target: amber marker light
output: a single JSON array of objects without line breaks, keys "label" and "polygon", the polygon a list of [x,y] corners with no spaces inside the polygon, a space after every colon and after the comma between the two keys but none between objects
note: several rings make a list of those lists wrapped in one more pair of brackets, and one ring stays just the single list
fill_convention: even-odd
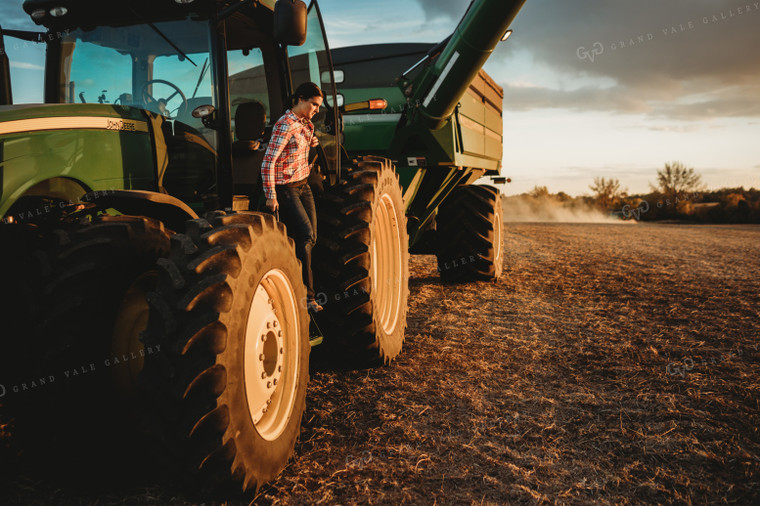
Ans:
[{"label": "amber marker light", "polygon": [[372,110],[383,110],[388,107],[387,106],[387,101],[384,99],[373,99],[369,101],[369,109]]}]

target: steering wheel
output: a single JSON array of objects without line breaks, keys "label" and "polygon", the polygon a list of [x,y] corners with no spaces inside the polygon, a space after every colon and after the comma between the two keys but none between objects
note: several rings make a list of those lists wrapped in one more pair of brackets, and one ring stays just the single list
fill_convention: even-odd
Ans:
[{"label": "steering wheel", "polygon": [[[140,94],[141,100],[144,107],[158,113],[171,119],[175,119],[179,116],[186,115],[189,106],[186,97],[178,86],[168,81],[160,79],[153,79],[148,81],[141,87]],[[157,100],[148,92],[148,87],[153,84],[163,84],[176,91],[167,98],[161,98]],[[168,103],[178,95],[179,95],[182,101],[178,107],[171,110]],[[151,107],[155,102],[157,110]]]}]

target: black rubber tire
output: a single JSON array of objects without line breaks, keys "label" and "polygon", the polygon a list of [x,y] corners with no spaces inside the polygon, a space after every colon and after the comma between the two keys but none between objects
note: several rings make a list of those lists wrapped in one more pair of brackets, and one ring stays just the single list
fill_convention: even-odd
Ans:
[{"label": "black rubber tire", "polygon": [[[118,414],[124,405],[114,393],[113,375],[122,369],[106,361],[113,357],[111,338],[115,319],[126,291],[137,278],[154,267],[156,259],[169,254],[170,234],[159,221],[144,217],[103,215],[90,220],[85,218],[75,223],[63,223],[49,234],[50,244],[29,254],[41,269],[33,282],[39,285],[36,320],[18,321],[17,326],[26,326],[20,352],[22,361],[29,364],[20,380],[29,386],[29,390],[16,393],[8,398],[17,420],[18,437],[32,448],[31,453],[41,452],[49,471],[60,476],[69,472],[76,476],[103,468],[104,459],[119,451],[120,443],[126,443],[128,427],[120,424]],[[67,463],[61,470],[59,458]]]},{"label": "black rubber tire", "polygon": [[443,281],[457,282],[479,280],[497,280],[503,273],[503,247],[502,240],[503,214],[500,192],[494,187],[483,185],[468,185],[455,188],[439,208],[437,219],[437,256],[438,270]]},{"label": "black rubber tire", "polygon": [[[317,316],[325,337],[323,356],[340,367],[353,368],[389,363],[401,352],[407,323],[409,263],[407,224],[399,178],[388,159],[366,156],[346,169],[345,182],[326,190],[317,204],[319,231],[314,252],[314,270],[317,301],[325,308]],[[396,252],[398,259],[395,279],[372,279],[380,264],[376,255],[383,254],[381,246]],[[391,244],[378,244],[383,231],[393,230]],[[384,215],[387,223],[383,229],[379,223]],[[378,245],[374,254],[372,251],[373,238]]]},{"label": "black rubber tire", "polygon": [[[0,295],[0,321],[4,323],[1,337],[3,351],[0,355],[0,384],[10,390],[27,375],[34,362],[26,355],[30,333],[42,312],[43,277],[51,271],[48,257],[38,251],[51,241],[50,236],[45,234],[38,226],[12,223],[1,223],[0,228],[0,277],[2,281],[2,295]],[[3,393],[0,388],[0,404],[6,398],[12,395],[13,391]]]},{"label": "black rubber tire", "polygon": [[[202,491],[256,489],[279,474],[292,454],[305,407],[309,355],[308,316],[305,306],[305,288],[301,279],[301,269],[292,240],[287,237],[285,227],[271,216],[257,213],[228,214],[215,212],[202,219],[187,221],[185,233],[172,236],[172,251],[168,259],[159,261],[160,276],[156,291],[150,294],[151,316],[144,340],[147,347],[160,347],[160,353],[147,357],[140,379],[141,387],[150,402],[144,418],[144,428],[160,436],[162,445],[157,454],[181,478]],[[284,429],[271,440],[263,439],[248,410],[245,375],[246,328],[249,324],[248,312],[259,284],[275,268],[284,274],[298,303],[294,306],[297,317],[282,321],[297,337],[290,349],[297,358],[280,384],[294,384],[291,402],[285,403]]]}]

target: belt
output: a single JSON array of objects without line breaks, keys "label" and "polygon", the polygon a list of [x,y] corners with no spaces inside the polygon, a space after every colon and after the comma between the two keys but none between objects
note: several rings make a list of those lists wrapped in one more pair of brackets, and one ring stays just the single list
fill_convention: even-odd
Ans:
[{"label": "belt", "polygon": [[291,188],[298,187],[302,186],[306,184],[308,178],[304,178],[304,179],[298,181],[287,183],[281,184],[277,184],[276,187],[284,187]]}]

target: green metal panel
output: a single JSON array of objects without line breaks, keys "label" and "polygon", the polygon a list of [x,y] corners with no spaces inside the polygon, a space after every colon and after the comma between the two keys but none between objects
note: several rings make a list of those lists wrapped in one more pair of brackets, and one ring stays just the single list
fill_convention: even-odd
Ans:
[{"label": "green metal panel", "polygon": [[152,140],[146,117],[138,110],[133,108],[94,104],[70,104],[63,105],[12,106],[0,108],[0,138],[2,157],[0,161],[0,178],[2,185],[0,200],[0,216],[5,214],[15,201],[36,184],[55,177],[64,177],[78,181],[88,190],[121,189],[156,190],[156,173]]}]

